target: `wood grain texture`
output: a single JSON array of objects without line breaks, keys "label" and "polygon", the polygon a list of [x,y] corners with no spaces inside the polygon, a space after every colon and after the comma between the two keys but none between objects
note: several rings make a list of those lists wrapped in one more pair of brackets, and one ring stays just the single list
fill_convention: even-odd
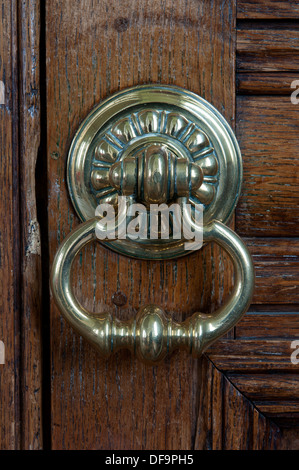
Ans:
[{"label": "wood grain texture", "polygon": [[239,29],[237,33],[237,71],[251,72],[253,71],[260,72],[283,72],[281,71],[297,72],[299,64],[299,30],[288,25],[284,28],[270,29],[266,28],[252,29]]},{"label": "wood grain texture", "polygon": [[281,439],[281,433],[278,427],[255,409],[253,404],[240,393],[237,389],[213,364],[207,357],[203,357],[201,366],[200,399],[200,405],[196,432],[195,449],[216,450],[272,450],[280,447]]},{"label": "wood grain texture", "polygon": [[[283,431],[293,429],[295,432],[299,430],[297,425],[299,417],[299,406],[298,395],[296,400],[289,401],[280,399],[272,401],[262,401],[256,400],[254,403],[258,410],[262,412],[266,417],[274,421],[279,427]],[[294,449],[299,450],[298,438],[296,437],[286,444],[288,449]],[[284,451],[285,447],[282,443],[281,449]]]},{"label": "wood grain texture", "polygon": [[285,373],[279,374],[271,374],[258,374],[248,375],[228,374],[229,379],[239,391],[251,401],[259,412],[283,426],[287,425],[294,426],[298,422],[299,416],[299,374],[289,374]]},{"label": "wood grain texture", "polygon": [[0,1],[0,10],[6,14],[1,16],[0,31],[0,79],[3,83],[3,100],[0,106],[0,146],[1,150],[0,165],[0,194],[1,198],[0,211],[0,338],[5,347],[5,364],[0,364],[0,395],[1,399],[0,414],[0,450],[7,450],[21,449],[20,417],[20,329],[19,321],[20,298],[19,294],[20,280],[19,266],[20,247],[18,189],[18,112],[17,104],[18,90],[17,63],[17,14],[16,1]]},{"label": "wood grain texture", "polygon": [[298,406],[299,406],[299,374],[285,374],[281,375],[257,374],[252,375],[228,374],[228,379],[246,396],[255,401],[259,400],[260,405],[264,401],[280,401],[282,400],[292,402]]},{"label": "wood grain texture", "polygon": [[242,236],[261,236],[294,237],[299,235],[299,175],[298,171],[299,145],[299,134],[298,107],[292,104],[289,97],[238,96],[237,101],[237,121],[236,132],[243,158],[244,172],[242,191],[236,213],[236,230]]},{"label": "wood grain texture", "polygon": [[[68,198],[65,180],[66,157],[71,140],[79,124],[96,103],[117,90],[141,83],[161,83],[178,85],[200,94],[213,103],[233,125],[234,115],[234,24],[235,12],[233,2],[165,1],[161,2],[135,1],[67,1],[49,0],[47,4],[47,78],[48,132],[49,220],[50,257],[52,261],[59,244],[78,223]],[[198,375],[197,361],[184,354],[175,354],[156,368],[143,366],[124,351],[105,363],[64,322],[53,304],[51,314],[52,402],[52,448],[127,449],[189,449],[193,447],[196,422]],[[212,310],[223,301],[231,286],[231,268],[225,256],[214,246],[207,247],[205,251],[177,261],[161,262],[148,262],[129,259],[115,254],[100,246],[92,246],[85,250],[75,266],[74,279],[79,300],[92,311],[100,311],[106,308],[123,318],[135,315],[140,306],[153,301],[179,320],[197,309]],[[129,302],[117,309],[111,299],[116,291],[123,291]]]},{"label": "wood grain texture", "polygon": [[196,432],[194,450],[211,450],[222,449],[223,431],[223,398],[222,394],[224,377],[213,365],[209,359],[204,355],[200,360],[200,370],[199,393],[198,408]]},{"label": "wood grain texture", "polygon": [[299,18],[299,2],[296,0],[279,1],[267,0],[237,0],[237,18],[256,19],[266,19]]},{"label": "wood grain texture", "polygon": [[253,259],[255,271],[255,287],[253,299],[253,303],[258,304],[294,304],[299,303],[299,240],[294,238],[287,239],[283,238],[245,238],[245,242],[251,253]]},{"label": "wood grain texture", "polygon": [[264,450],[262,449],[273,450],[282,449],[284,445],[286,450],[296,449],[297,447],[293,440],[289,442],[284,440],[283,433],[279,427],[275,423],[268,419],[260,413],[257,409],[253,408],[252,415],[252,450]]},{"label": "wood grain texture", "polygon": [[273,72],[256,73],[254,72],[247,73],[237,73],[237,93],[243,95],[285,95],[289,96],[295,90],[292,87],[292,82],[299,80],[299,74],[290,72],[282,74]]},{"label": "wood grain texture", "polygon": [[21,177],[20,181],[21,201],[20,205],[22,225],[22,261],[21,265],[22,273],[22,311],[21,315],[22,347],[22,448],[36,450],[42,447],[41,399],[42,395],[41,380],[42,380],[41,321],[41,255],[39,225],[37,219],[36,195],[35,191],[36,181],[36,163],[41,140],[40,91],[40,71],[39,67],[40,47],[40,0],[19,1],[19,57],[20,97],[19,105],[20,121],[20,169]]},{"label": "wood grain texture", "polygon": [[254,53],[257,55],[273,54],[282,52],[285,54],[290,53],[297,54],[299,51],[299,32],[296,28],[292,30],[288,29],[259,29],[238,29],[237,36],[237,54]]},{"label": "wood grain texture", "polygon": [[[222,372],[233,387],[253,404],[257,412],[273,420],[280,426],[296,426],[299,416],[299,383],[298,364],[292,363],[291,356],[294,351],[292,341],[299,336],[291,337],[287,340],[282,338],[274,340],[270,335],[260,339],[251,340],[247,339],[225,340],[219,341],[211,347],[207,354],[209,358],[218,369]],[[242,412],[238,419],[242,425],[242,417],[246,421],[246,414]],[[289,448],[298,448],[296,444],[288,443]],[[257,320],[255,329],[259,329],[259,321]],[[233,404],[233,399],[228,402]],[[236,391],[232,391],[235,396]],[[241,436],[243,432],[239,431]]]},{"label": "wood grain texture", "polygon": [[235,339],[289,339],[290,341],[299,339],[299,312],[287,313],[277,313],[273,312],[263,313],[252,313],[250,312],[245,315],[235,328]]},{"label": "wood grain texture", "polygon": [[[298,79],[298,27],[296,22],[282,22],[281,18],[297,18],[297,2],[241,1],[237,4],[240,21],[238,36],[238,90],[240,94],[285,96],[241,96],[238,100],[238,135],[245,158],[245,184],[237,216],[237,232],[245,236],[255,264],[256,288],[252,310],[225,339],[217,342],[202,359],[195,361],[186,354],[176,353],[155,368],[143,366],[125,351],[104,362],[61,318],[53,305],[51,312],[51,351],[43,354],[51,354],[52,423],[52,444],[52,448],[129,449],[299,449],[299,433],[295,426],[299,419],[298,365],[291,362],[292,341],[299,338],[298,315],[298,162],[298,108],[290,103],[290,82]],[[181,85],[210,100],[234,126],[234,105],[235,9],[233,3],[188,1],[132,2],[83,0],[71,1],[48,0],[47,5],[47,35],[49,226],[51,261],[60,242],[78,223],[69,201],[65,183],[65,166],[67,151],[77,126],[98,101],[115,91],[139,83],[163,83]],[[41,387],[41,268],[39,231],[36,206],[36,161],[47,157],[39,152],[41,142],[40,65],[40,1],[34,0],[17,2],[2,0],[0,34],[0,79],[4,84],[4,103],[0,105],[1,176],[0,181],[0,338],[6,345],[6,364],[0,366],[0,449],[38,449],[42,447]],[[87,248],[76,262],[74,277],[78,298],[91,312],[108,309],[120,318],[133,316],[141,305],[151,302],[160,304],[178,321],[197,310],[212,311],[225,300],[231,285],[231,265],[221,251],[210,244],[202,254],[194,254],[183,260],[164,262],[142,262],[121,257],[99,246]],[[272,20],[258,23],[257,18]]]},{"label": "wood grain texture", "polygon": [[296,338],[292,337],[289,339],[273,339],[237,340],[239,341],[226,339],[217,341],[207,352],[208,356],[219,369],[224,373],[233,372],[243,372],[247,374],[267,371],[276,372],[292,372],[296,373],[298,370],[298,365],[291,362],[291,355],[294,350],[291,345],[292,341]]}]

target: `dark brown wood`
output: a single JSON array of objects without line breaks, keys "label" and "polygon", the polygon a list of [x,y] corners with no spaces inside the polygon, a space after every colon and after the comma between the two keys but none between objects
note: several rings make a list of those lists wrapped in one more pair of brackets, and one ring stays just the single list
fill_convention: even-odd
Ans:
[{"label": "dark brown wood", "polygon": [[[233,124],[234,112],[234,2],[167,1],[162,4],[145,1],[105,2],[101,1],[67,2],[50,0],[47,4],[47,66],[49,214],[50,257],[51,262],[59,244],[78,223],[69,201],[65,180],[66,157],[71,140],[79,124],[96,103],[116,90],[142,83],[164,83],[182,86],[200,94],[213,103]],[[116,448],[192,449],[196,419],[198,381],[197,362],[185,354],[175,354],[157,368],[145,367],[124,352],[105,363],[65,324],[56,308],[52,304],[51,315],[52,400],[52,448]],[[74,282],[79,300],[92,311],[108,309],[123,319],[136,314],[141,305],[155,302],[179,320],[198,309],[213,310],[225,297],[231,286],[231,267],[216,247],[210,246],[203,252],[178,261],[152,262],[133,260],[117,255],[100,246],[86,249],[74,272]],[[111,298],[120,289],[129,301],[121,308],[116,308]]]},{"label": "dark brown wood", "polygon": [[237,93],[245,95],[285,95],[289,96],[295,89],[291,87],[292,82],[299,80],[299,73],[290,73],[281,74],[273,72],[255,73],[256,72],[247,73],[237,73]]},{"label": "dark brown wood", "polygon": [[[299,417],[299,406],[298,401],[286,401],[279,399],[281,400],[269,401],[261,401],[257,400],[254,403],[258,410],[264,414],[268,418],[275,422],[283,432],[286,429],[292,429],[296,432],[298,429],[297,425]],[[292,449],[299,450],[299,443],[296,439],[287,443],[287,449]],[[282,450],[286,447],[282,444],[281,448]]]},{"label": "dark brown wood", "polygon": [[273,72],[282,71],[297,72],[299,64],[299,29],[293,29],[291,27],[279,29],[239,29],[237,35],[237,70],[247,72]]},{"label": "dark brown wood", "polygon": [[1,426],[0,447],[4,449],[38,449],[42,447],[41,410],[41,337],[40,332],[41,282],[40,246],[36,210],[35,181],[35,165],[40,142],[39,64],[39,29],[40,5],[38,0],[27,2],[1,2],[2,9],[1,48],[1,75],[4,85],[3,99],[0,105],[2,117],[1,122],[1,194],[2,198],[0,230],[1,236],[1,305],[0,340],[4,341],[6,352],[5,365],[0,365],[1,415]]},{"label": "dark brown wood", "polygon": [[213,345],[207,352],[208,356],[222,372],[244,371],[246,373],[253,373],[269,371],[298,372],[298,365],[291,362],[291,355],[294,350],[291,346],[292,341],[297,338],[292,337],[287,340],[286,339],[240,340],[220,340]]},{"label": "dark brown wood", "polygon": [[[292,363],[291,354],[295,351],[292,343],[298,336],[291,337],[287,340],[283,338],[273,340],[266,337],[262,339],[246,340],[222,340],[215,344],[208,352],[208,356],[215,366],[223,372],[232,385],[252,403],[258,412],[271,419],[281,426],[294,426],[299,420],[299,405],[298,364]],[[298,448],[295,443],[289,444],[289,448]],[[259,329],[259,321],[257,320],[255,328]]]},{"label": "dark brown wood", "polygon": [[284,444],[286,445],[286,449],[298,448],[295,443],[294,446],[294,441],[287,443],[283,440],[283,434],[281,430],[272,421],[264,417],[255,407],[252,412],[253,419],[252,420],[252,450],[273,450],[282,449]]},{"label": "dark brown wood", "polygon": [[249,398],[258,410],[266,416],[274,420],[281,425],[295,425],[299,418],[299,374],[255,374],[251,375],[244,374],[240,375],[236,374],[228,374],[228,378],[243,395]]},{"label": "dark brown wood", "polygon": [[[236,325],[235,332],[235,339],[276,339],[289,338],[290,340],[299,338],[299,313],[297,312],[280,314],[275,312],[270,312],[266,313],[247,313],[240,322]],[[277,310],[277,305],[274,306]],[[289,310],[290,306],[288,306]]]},{"label": "dark brown wood", "polygon": [[236,131],[243,157],[244,177],[241,197],[236,212],[236,231],[243,236],[259,236],[294,237],[299,235],[299,186],[297,174],[299,151],[298,116],[298,107],[290,102],[290,97],[275,96],[269,97],[238,96],[237,101],[237,124]]},{"label": "dark brown wood", "polygon": [[224,376],[216,369],[208,358],[203,356],[200,361],[199,404],[197,419],[197,423],[194,449],[207,450],[222,449],[223,417],[223,386]]},{"label": "dark brown wood", "polygon": [[270,0],[238,0],[237,5],[237,18],[256,19],[266,19],[299,18],[299,2],[296,0],[276,1]]},{"label": "dark brown wood", "polygon": [[284,239],[286,238],[246,238],[245,241],[252,255],[255,269],[255,289],[253,299],[253,303],[258,304],[275,304],[284,303],[294,304],[299,303],[299,240],[294,238]]},{"label": "dark brown wood", "polygon": [[244,397],[240,392],[212,363],[207,357],[203,357],[201,366],[200,399],[200,405],[196,432],[195,449],[216,450],[252,450],[275,449],[280,447],[281,443],[281,433],[278,427],[262,415],[247,398]]},{"label": "dark brown wood", "polygon": [[299,430],[297,427],[293,428],[287,427],[283,429],[282,430],[281,448],[282,450],[287,449],[299,449]]},{"label": "dark brown wood", "polygon": [[228,374],[227,377],[245,396],[249,396],[254,401],[258,400],[263,401],[280,401],[282,400],[291,402],[293,401],[296,406],[299,406],[299,402],[298,398],[299,394],[299,374],[294,374],[274,375],[264,374],[244,375],[236,374]]},{"label": "dark brown wood", "polygon": [[19,98],[20,126],[20,185],[21,197],[20,201],[22,236],[21,264],[22,274],[22,303],[21,322],[22,334],[21,338],[22,350],[22,448],[35,450],[42,448],[41,409],[42,385],[41,316],[41,254],[39,224],[37,218],[36,195],[35,191],[36,183],[36,165],[41,139],[40,94],[40,70],[39,66],[40,36],[40,0],[31,0],[27,2],[19,2],[18,20],[19,30],[19,60],[20,94]]},{"label": "dark brown wood", "polygon": [[[51,428],[53,449],[299,449],[299,365],[291,362],[294,340],[299,340],[299,265],[298,106],[291,103],[292,81],[298,80],[299,52],[298,2],[238,1],[237,49],[235,2],[171,1],[160,3],[147,1],[49,0],[46,4],[47,32],[40,31],[40,1],[31,0],[27,2],[2,1],[2,23],[0,29],[0,79],[4,84],[4,104],[0,87],[1,140],[0,269],[0,339],[6,346],[6,364],[0,366],[0,449],[40,449],[43,445],[43,431]],[[211,347],[200,360],[194,360],[186,353],[175,353],[157,367],[145,366],[124,351],[105,362],[66,324],[55,307],[51,305],[51,348],[41,353],[41,248],[47,253],[46,240],[40,240],[36,188],[42,189],[41,161],[47,158],[48,177],[50,264],[61,240],[79,223],[69,200],[65,178],[67,151],[78,125],[97,102],[119,89],[141,83],[162,83],[179,85],[198,93],[214,104],[236,128],[244,160],[244,184],[236,215],[236,231],[245,238],[255,264],[256,288],[250,311],[229,335]],[[211,312],[226,300],[232,284],[232,265],[214,244],[183,259],[164,262],[139,261],[119,256],[96,244],[86,249],[74,265],[74,284],[78,298],[91,312],[109,310],[120,318],[130,318],[146,303],[158,303],[175,319],[182,320],[195,311]],[[46,53],[47,111],[47,136],[41,132],[40,57]],[[51,423],[47,412],[42,416],[42,362],[49,364],[51,379],[45,398],[51,394],[51,417]],[[238,98],[235,110],[235,68],[236,48]],[[47,52],[40,43],[40,34],[46,34]],[[47,154],[39,150],[46,137],[48,141]],[[47,314],[44,300],[44,321]]]},{"label": "dark brown wood", "polygon": [[257,29],[245,29],[238,29],[237,36],[237,50],[238,54],[253,53],[257,55],[274,54],[283,52],[284,53],[293,53],[295,56],[299,51],[299,32],[296,27],[292,30],[283,28],[271,29],[265,29],[261,28]]},{"label": "dark brown wood", "polygon": [[6,13],[0,25],[0,76],[2,93],[1,93],[0,116],[0,146],[1,150],[0,167],[0,193],[1,199],[0,212],[0,340],[4,343],[5,351],[5,364],[0,364],[0,449],[19,449],[21,445],[20,420],[20,329],[19,321],[20,307],[19,283],[20,279],[19,267],[20,263],[19,207],[18,174],[18,110],[17,106],[18,86],[17,65],[18,61],[17,52],[17,2],[1,1],[0,6],[2,12],[5,8]]},{"label": "dark brown wood", "polygon": [[283,52],[274,54],[265,54],[257,55],[257,54],[248,52],[248,53],[241,54],[237,55],[237,70],[244,72],[254,72],[258,73],[262,72],[282,72],[295,73],[298,71],[299,61],[297,54]]}]

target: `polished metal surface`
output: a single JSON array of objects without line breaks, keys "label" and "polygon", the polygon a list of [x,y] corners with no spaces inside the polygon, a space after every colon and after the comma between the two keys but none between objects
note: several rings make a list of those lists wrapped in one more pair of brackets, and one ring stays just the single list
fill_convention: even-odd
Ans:
[{"label": "polished metal surface", "polygon": [[[161,204],[173,201],[174,199],[182,196],[187,197],[198,190],[203,182],[203,171],[200,166],[194,163],[190,163],[188,159],[178,159],[172,154],[168,152],[166,147],[162,145],[150,145],[146,150],[134,157],[127,157],[125,160],[114,163],[107,173],[95,169],[91,174],[93,187],[100,190],[104,181],[112,186],[123,196],[136,196],[136,200],[140,201],[148,205],[153,204]],[[216,161],[214,164],[216,170]]]},{"label": "polished metal surface", "polygon": [[[204,205],[203,221],[205,225],[215,219],[227,223],[236,205],[240,192],[242,180],[242,160],[238,144],[232,130],[221,114],[209,103],[202,98],[182,88],[158,85],[144,85],[122,91],[105,100],[91,112],[81,125],[73,140],[69,153],[67,173],[69,192],[74,206],[80,219],[84,221],[94,217],[96,208],[100,203],[109,203],[117,207],[119,195],[132,195],[135,200],[144,202],[157,201],[176,202],[176,198],[183,196],[193,206],[200,203]],[[184,256],[188,253],[181,242],[170,237],[169,241],[161,240],[115,240],[107,242],[107,246],[120,253],[139,258],[162,259]],[[136,167],[140,161],[151,159],[148,155],[151,146],[161,148],[160,163],[166,154],[170,163],[168,176],[165,168],[159,188],[157,182],[136,176]],[[177,194],[165,193],[166,179],[170,182],[176,182]],[[188,167],[192,175],[193,185],[192,190],[186,187],[186,171]],[[145,173],[151,180],[151,163],[145,166]],[[142,194],[144,187],[148,200],[144,201]],[[171,173],[176,166],[176,175]],[[157,162],[157,158],[153,158],[152,163]]]},{"label": "polished metal surface", "polygon": [[[238,236],[230,229],[225,226],[233,212],[239,196],[242,179],[242,160],[236,139],[229,125],[216,109],[197,95],[176,87],[146,85],[125,90],[104,101],[82,123],[73,141],[68,158],[68,185],[73,204],[83,223],[66,238],[58,250],[52,267],[51,282],[53,296],[61,312],[71,325],[106,357],[122,348],[127,348],[145,362],[155,363],[177,348],[185,349],[197,357],[213,342],[234,326],[247,310],[253,293],[254,275],[252,260],[246,247]],[[109,312],[92,314],[80,305],[74,294],[71,281],[71,273],[74,260],[82,248],[92,241],[97,240],[122,254],[141,258],[166,259],[188,254],[183,237],[176,239],[173,232],[169,239],[133,239],[116,237],[104,238],[114,232],[101,224],[104,216],[98,216],[96,209],[101,202],[116,208],[120,199],[125,196],[128,208],[135,202],[143,204],[147,213],[152,205],[163,205],[168,207],[175,202],[182,208],[189,204],[193,208],[200,202],[203,206],[203,243],[216,242],[226,251],[232,260],[235,272],[235,285],[227,302],[212,314],[195,313],[182,323],[175,322],[160,308],[154,305],[142,306],[136,317],[126,321],[115,320]],[[118,209],[117,216],[118,228],[126,219],[126,213]],[[188,216],[192,228],[197,228],[192,211]]]},{"label": "polished metal surface", "polygon": [[214,241],[227,251],[233,262],[235,273],[235,283],[232,293],[227,302],[212,314],[195,313],[183,323],[174,322],[162,309],[154,305],[141,307],[136,317],[126,321],[120,321],[107,312],[91,314],[83,307],[79,303],[74,295],[71,280],[71,270],[75,258],[85,245],[95,240],[95,230],[98,219],[94,218],[82,224],[67,237],[58,250],[53,265],[51,279],[52,292],[55,300],[61,312],[79,334],[86,338],[105,357],[123,348],[127,348],[138,356],[142,360],[149,363],[154,363],[162,359],[167,354],[178,348],[187,350],[194,356],[198,356],[204,352],[209,345],[233,327],[247,310],[253,293],[254,279],[252,260],[246,247],[241,240],[234,232],[218,221],[211,222],[204,227],[204,238],[206,242]]}]

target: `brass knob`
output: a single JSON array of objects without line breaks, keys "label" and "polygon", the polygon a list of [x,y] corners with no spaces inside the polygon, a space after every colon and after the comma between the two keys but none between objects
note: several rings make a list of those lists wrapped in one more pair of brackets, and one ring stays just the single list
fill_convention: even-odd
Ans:
[{"label": "brass knob", "polygon": [[[198,189],[201,185],[203,181],[203,172],[200,166],[190,162],[186,159],[177,159],[172,153],[168,152],[166,147],[162,145],[150,145],[146,150],[142,152],[136,157],[128,157],[124,160],[114,163],[104,177],[107,181],[124,196],[136,195],[137,200],[144,202],[148,205],[153,204],[170,202],[176,197],[187,197],[189,193]],[[91,175],[92,183],[96,190],[100,189],[103,184],[103,172],[98,170],[94,170]]]}]

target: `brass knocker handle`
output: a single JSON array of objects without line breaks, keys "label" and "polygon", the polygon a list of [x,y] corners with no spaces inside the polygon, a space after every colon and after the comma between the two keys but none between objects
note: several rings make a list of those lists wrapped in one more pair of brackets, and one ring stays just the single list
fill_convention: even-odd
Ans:
[{"label": "brass knocker handle", "polygon": [[212,314],[196,313],[182,323],[175,322],[169,317],[158,306],[150,305],[141,308],[135,318],[125,321],[113,318],[109,313],[92,314],[81,306],[74,295],[71,283],[71,271],[74,260],[79,251],[87,244],[96,239],[95,229],[99,218],[94,218],[82,224],[67,237],[60,247],[55,257],[52,269],[51,278],[52,291],[56,304],[63,315],[77,331],[99,350],[102,355],[106,357],[123,348],[129,349],[144,361],[154,363],[160,360],[167,354],[178,348],[187,350],[194,356],[199,356],[213,342],[233,327],[240,319],[246,311],[250,303],[254,285],[254,273],[252,261],[248,250],[241,240],[235,233],[220,222],[215,220],[204,226],[203,233],[204,242],[215,242],[226,250],[233,262],[235,274],[235,282],[233,290],[227,302]]},{"label": "brass knocker handle", "polygon": [[[85,222],[69,235],[59,248],[53,264],[51,280],[53,296],[61,312],[76,330],[106,356],[122,348],[127,348],[143,360],[154,363],[164,357],[166,353],[178,348],[185,349],[197,357],[214,341],[235,325],[248,308],[253,290],[254,278],[252,261],[249,252],[239,237],[225,225],[235,209],[241,188],[242,176],[242,160],[239,146],[232,130],[221,114],[208,102],[191,92],[177,87],[151,84],[135,87],[121,91],[100,103],[81,124],[70,146],[67,167],[67,178],[70,195],[79,218]],[[80,305],[74,295],[71,283],[72,264],[79,251],[89,242],[98,239],[109,248],[125,255],[149,259],[169,259],[188,254],[191,245],[186,246],[187,232],[180,230],[182,218],[193,234],[200,234],[203,222],[203,242],[214,241],[226,250],[233,261],[235,273],[235,284],[231,295],[225,304],[212,314],[196,313],[182,323],[174,322],[160,307],[149,305],[141,308],[134,319],[126,321],[115,319],[108,313],[92,314]],[[123,225],[130,227],[133,211],[140,213],[140,221],[133,226],[140,236],[121,230]],[[121,236],[116,237],[113,229],[116,209]],[[110,209],[106,230],[97,222]],[[151,209],[161,212],[160,225],[151,218]],[[130,211],[121,210],[123,200],[128,201]],[[168,215],[162,225],[162,207]]]}]

